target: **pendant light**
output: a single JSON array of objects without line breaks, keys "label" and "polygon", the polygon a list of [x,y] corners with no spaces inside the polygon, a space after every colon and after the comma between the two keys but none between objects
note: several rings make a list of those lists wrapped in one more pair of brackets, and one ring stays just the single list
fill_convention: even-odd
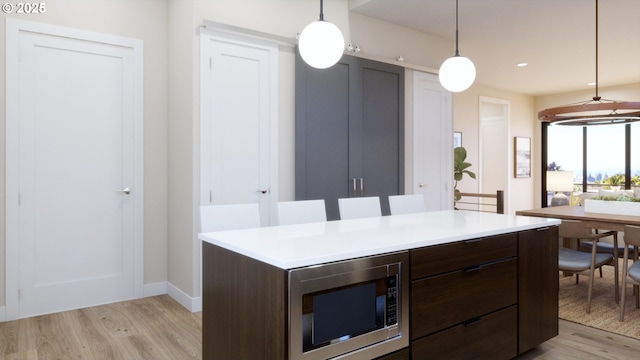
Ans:
[{"label": "pendant light", "polygon": [[602,99],[598,94],[598,0],[595,0],[596,9],[595,14],[596,19],[595,24],[596,35],[595,40],[595,50],[596,56],[595,65],[595,75],[596,79],[595,86],[595,96],[590,100],[585,102],[561,106],[543,110],[538,113],[539,120],[553,124],[581,126],[596,125],[622,124],[640,121],[640,102],[635,102],[619,101]]},{"label": "pendant light", "polygon": [[319,19],[306,26],[300,34],[298,41],[298,46],[301,57],[307,64],[315,68],[322,69],[328,68],[336,64],[340,59],[343,53],[345,47],[343,35],[337,26],[329,22],[324,20],[323,9],[323,0],[320,0],[320,14]]},{"label": "pendant light", "polygon": [[469,88],[474,82],[476,74],[476,70],[472,61],[466,57],[460,56],[458,46],[458,0],[456,0],[456,22],[455,45],[455,55],[447,59],[441,66],[439,70],[439,80],[443,87],[449,91],[454,92],[460,92]]}]

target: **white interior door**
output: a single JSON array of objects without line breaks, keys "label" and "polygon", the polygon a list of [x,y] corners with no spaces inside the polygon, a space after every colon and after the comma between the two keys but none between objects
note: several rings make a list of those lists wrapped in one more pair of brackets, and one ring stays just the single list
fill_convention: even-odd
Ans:
[{"label": "white interior door", "polygon": [[275,224],[275,208],[277,200],[277,151],[278,89],[277,85],[278,53],[277,45],[265,41],[212,31],[201,36],[201,112],[201,204],[259,203],[262,226]]},{"label": "white interior door", "polygon": [[8,206],[10,211],[15,211],[8,240],[13,244],[7,251],[7,258],[16,256],[19,263],[16,269],[9,269],[8,274],[18,278],[18,318],[134,298],[142,295],[142,230],[141,132],[136,122],[141,125],[140,97],[136,91],[137,51],[131,46],[108,43],[85,32],[78,39],[76,31],[36,26],[39,32],[32,31],[29,24],[16,23],[13,31],[19,37],[9,45],[18,47],[16,63],[7,64],[8,73],[15,70],[15,77],[8,81],[8,95],[18,106],[9,113],[7,137],[18,139],[9,143],[12,148],[8,153],[8,197],[17,192],[17,203]]},{"label": "white interior door", "polygon": [[440,85],[437,75],[414,71],[413,86],[413,194],[424,194],[427,211],[451,209],[453,205],[453,193],[452,189],[453,179],[453,154],[451,115],[451,94]]},{"label": "white interior door", "polygon": [[[479,170],[478,178],[481,193],[495,194],[497,190],[503,190],[505,193],[505,200],[509,198],[509,166],[512,162],[509,137],[509,102],[504,100],[496,99],[485,97],[480,97],[480,107],[479,111],[480,117],[480,137],[479,141],[480,149]],[[509,207],[508,200],[504,203],[505,209],[505,213],[508,213]],[[495,207],[486,209],[490,211],[495,211]]]}]

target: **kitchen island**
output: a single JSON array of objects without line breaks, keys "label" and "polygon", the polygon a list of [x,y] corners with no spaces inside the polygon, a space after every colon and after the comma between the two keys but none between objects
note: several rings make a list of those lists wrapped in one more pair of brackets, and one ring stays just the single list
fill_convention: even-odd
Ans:
[{"label": "kitchen island", "polygon": [[410,312],[408,348],[388,356],[395,358],[419,358],[426,353],[451,357],[485,353],[493,358],[511,358],[557,335],[557,293],[558,281],[557,258],[557,227],[559,220],[466,211],[438,211],[424,213],[230,231],[199,234],[203,244],[203,359],[223,358],[246,359],[256,358],[289,359],[289,272],[299,268],[404,251],[409,253]]}]

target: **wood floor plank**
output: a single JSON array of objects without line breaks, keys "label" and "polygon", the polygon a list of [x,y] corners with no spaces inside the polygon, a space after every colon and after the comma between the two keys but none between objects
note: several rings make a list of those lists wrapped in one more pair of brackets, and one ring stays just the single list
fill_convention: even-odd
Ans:
[{"label": "wood floor plank", "polygon": [[[0,360],[13,360],[80,359],[85,360],[126,360],[201,359],[202,313],[190,313],[167,295],[159,296],[30,318],[0,324]],[[627,337],[566,321],[560,319],[560,335],[520,356],[517,360],[594,360],[598,359],[621,360],[640,358],[640,340]]]},{"label": "wood floor plank", "polygon": [[559,321],[559,335],[543,344],[520,356],[518,360],[538,359],[551,360],[600,360],[604,359],[617,360],[621,360],[636,359],[640,357],[640,340],[627,337],[563,320]]}]

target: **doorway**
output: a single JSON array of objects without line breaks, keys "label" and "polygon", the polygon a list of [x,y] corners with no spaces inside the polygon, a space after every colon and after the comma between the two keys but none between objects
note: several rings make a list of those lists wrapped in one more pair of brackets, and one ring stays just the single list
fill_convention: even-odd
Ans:
[{"label": "doorway", "polygon": [[413,189],[413,194],[423,194],[425,198],[425,209],[429,211],[452,209],[453,205],[453,163],[452,124],[451,93],[445,90],[439,82],[437,75],[414,71],[413,76]]},{"label": "doorway", "polygon": [[[479,184],[479,192],[487,194],[495,194],[497,190],[503,190],[505,194],[505,200],[504,209],[507,214],[509,210],[509,166],[512,162],[509,140],[509,121],[510,103],[505,100],[486,97],[480,97],[479,102],[479,116],[480,120],[479,133],[479,172],[478,176]],[[488,207],[486,210],[492,209]]]},{"label": "doorway", "polygon": [[201,37],[201,67],[200,180],[200,205],[247,203],[258,203],[260,207],[261,225],[266,226],[276,224],[276,207],[278,196],[278,153],[277,149],[278,119],[278,45],[269,41],[216,31],[203,30]]},{"label": "doorway", "polygon": [[7,51],[6,186],[7,202],[6,235],[6,311],[8,320],[142,297],[143,287],[142,71],[142,41],[7,18]]}]

